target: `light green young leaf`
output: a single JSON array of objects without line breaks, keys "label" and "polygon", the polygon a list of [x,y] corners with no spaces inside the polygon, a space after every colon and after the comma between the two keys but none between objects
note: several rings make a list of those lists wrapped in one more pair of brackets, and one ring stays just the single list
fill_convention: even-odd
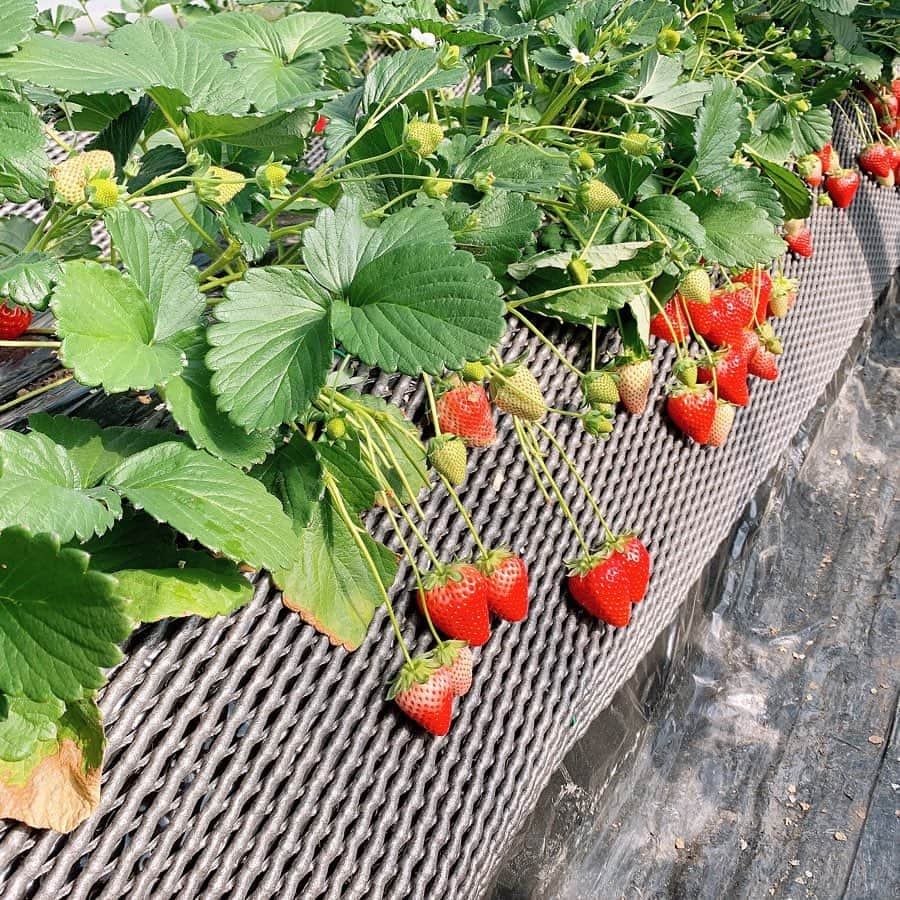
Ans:
[{"label": "light green young leaf", "polygon": [[805,182],[795,173],[775,163],[750,153],[750,155],[777,190],[781,204],[784,210],[784,217],[790,219],[804,219],[809,216],[812,206],[812,196]]},{"label": "light green young leaf", "polygon": [[207,547],[236,561],[272,570],[291,566],[295,557],[295,541],[290,522],[277,499],[267,492],[260,482],[230,465],[202,451],[193,450],[178,442],[159,445],[132,456],[107,476],[106,482],[120,490],[134,505]]},{"label": "light green young leaf", "polygon": [[307,527],[301,530],[297,538],[298,561],[291,567],[273,571],[273,579],[282,590],[285,605],[299,614],[303,620],[328,636],[332,643],[353,651],[361,644],[382,597],[378,581],[387,589],[392,584],[397,572],[396,558],[387,548],[375,541],[359,527],[358,535],[374,563],[378,578],[372,572],[347,526],[337,513],[330,498],[326,497],[317,506]]},{"label": "light green young leaf", "polygon": [[121,504],[118,495],[108,488],[84,485],[77,465],[65,450],[43,434],[35,433],[24,435],[11,431],[0,431],[0,529],[20,525],[33,531],[51,533],[66,542],[76,536],[83,540],[108,530],[121,515]]},{"label": "light green young leaf", "polygon": [[196,615],[207,618],[219,615],[228,615],[248,603],[253,597],[253,588],[234,563],[221,559],[215,559],[204,553],[183,549],[179,554],[179,565],[169,568],[131,569],[114,572],[119,593],[124,600],[127,614],[136,622],[154,622],[166,618]]},{"label": "light green young leaf", "polygon": [[332,91],[320,92],[324,75],[323,60],[320,53],[307,53],[290,62],[285,62],[281,57],[264,50],[248,49],[238,51],[233,60],[235,76],[243,86],[245,96],[259,112],[266,113],[277,110],[289,111],[312,105],[318,99],[332,95]]},{"label": "light green young leaf", "polygon": [[252,270],[239,282],[229,285],[225,299],[215,307],[218,323],[207,331],[211,347],[206,360],[212,373],[211,388],[218,398],[218,408],[226,410],[234,421],[248,430],[269,428],[291,421],[307,409],[324,384],[332,359],[333,340],[331,331],[329,299],[304,272],[273,267]]},{"label": "light green young leaf", "polygon": [[61,274],[61,268],[57,259],[47,253],[35,251],[4,256],[0,246],[0,296],[8,298],[21,305],[26,305],[38,310],[46,307],[53,284]]},{"label": "light green young leaf", "polygon": [[23,40],[31,34],[34,28],[34,17],[36,13],[36,0],[0,0],[0,54],[13,52]]},{"label": "light green young leaf", "polygon": [[393,53],[378,60],[368,73],[363,86],[362,107],[364,112],[369,113],[395,100],[419,92],[457,85],[467,75],[464,65],[449,69],[440,69],[437,52],[429,49],[407,49]]},{"label": "light green young leaf", "polygon": [[44,702],[37,702],[22,696],[0,698],[5,709],[4,715],[0,720],[0,761],[9,762],[18,762],[30,756],[36,743],[55,739],[57,732],[57,722],[65,710],[65,703],[54,696]]},{"label": "light green young leaf", "polygon": [[72,701],[84,698],[104,683],[103,669],[116,665],[122,658],[117,644],[127,637],[131,629],[115,590],[115,582],[109,576],[88,570],[88,555],[72,548],[60,549],[58,542],[48,535],[32,535],[20,528],[10,527],[0,534],[0,691],[9,695],[22,695],[39,703],[55,699]]},{"label": "light green young leaf", "polygon": [[329,49],[346,43],[350,37],[350,22],[344,15],[326,12],[299,12],[276,20],[273,24],[273,28],[280,38],[287,59],[295,59],[298,54]]},{"label": "light green young leaf", "polygon": [[280,500],[285,512],[291,520],[295,531],[299,533],[309,522],[315,508],[324,493],[324,483],[322,479],[322,467],[315,446],[300,432],[295,432],[289,442],[280,446],[271,456],[251,471],[251,475],[260,480],[271,493]]},{"label": "light green young leaf", "polygon": [[740,136],[744,110],[739,89],[729,80],[721,76],[714,76],[710,93],[706,96],[697,116],[694,131],[694,143],[696,155],[696,178],[704,187],[717,188],[722,172],[729,168]]},{"label": "light green young leaf", "polygon": [[765,212],[746,200],[737,202],[719,197],[713,193],[687,194],[684,199],[697,215],[706,232],[706,242],[703,253],[708,262],[717,262],[726,267],[749,267],[758,263],[765,264],[786,252],[786,244],[776,233]]},{"label": "light green young leaf", "polygon": [[195,446],[241,468],[245,468],[264,459],[274,446],[271,434],[256,431],[248,433],[217,408],[216,399],[210,387],[211,374],[204,359],[209,350],[205,329],[201,327],[185,333],[180,345],[187,357],[187,364],[180,374],[170,379],[163,390],[166,405],[179,427],[187,432]]},{"label": "light green young leaf", "polygon": [[47,828],[64,833],[72,830],[94,812],[99,803],[102,761],[105,742],[100,713],[94,700],[82,700],[67,704],[60,715],[47,714],[38,724],[36,707],[32,707],[36,728],[27,736],[28,752],[21,758],[11,762],[0,762],[0,818],[16,819],[34,828]]},{"label": "light green young leaf", "polygon": [[27,199],[41,197],[47,186],[49,163],[40,119],[32,105],[7,91],[0,90],[0,201],[5,200],[15,203],[24,203]]}]

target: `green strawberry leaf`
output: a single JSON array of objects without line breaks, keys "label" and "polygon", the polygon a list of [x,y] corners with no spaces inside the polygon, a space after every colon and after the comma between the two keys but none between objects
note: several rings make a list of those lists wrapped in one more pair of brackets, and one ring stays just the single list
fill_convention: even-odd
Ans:
[{"label": "green strawberry leaf", "polygon": [[778,192],[770,180],[762,176],[757,168],[741,166],[734,166],[725,175],[720,183],[721,197],[733,202],[748,201],[753,205],[765,212],[773,226],[780,227],[785,217],[785,212],[780,200]]},{"label": "green strawberry leaf", "polygon": [[247,604],[253,597],[253,588],[234,563],[223,559],[214,559],[205,553],[182,549],[178,554],[178,564],[169,568],[149,568],[120,570],[114,573],[128,615],[137,622],[152,622],[167,618],[195,615],[207,618],[219,615],[227,615]]},{"label": "green strawberry leaf", "polygon": [[569,161],[566,155],[554,152],[543,152],[535,147],[522,143],[497,143],[475,151],[458,166],[455,174],[458,179],[470,180],[479,172],[489,172],[494,174],[494,188],[525,193],[547,191],[553,192],[569,173]]},{"label": "green strawberry leaf", "polygon": [[833,122],[831,112],[827,106],[813,106],[806,112],[791,119],[793,138],[793,153],[797,157],[820,150],[831,139],[833,131]]},{"label": "green strawberry leaf", "polygon": [[706,242],[702,253],[709,262],[715,261],[726,267],[750,267],[758,263],[765,264],[786,252],[786,244],[776,233],[765,212],[747,201],[734,201],[722,198],[709,191],[685,195],[684,199],[698,217],[706,232]]},{"label": "green strawberry leaf", "polygon": [[236,54],[233,61],[236,76],[243,85],[245,95],[259,112],[266,113],[275,110],[292,110],[311,105],[318,99],[334,95],[332,91],[320,91],[324,76],[323,59],[320,53],[308,53],[288,62],[266,50],[254,49],[242,49]]},{"label": "green strawberry leaf", "polygon": [[21,305],[26,305],[38,311],[46,308],[53,285],[61,274],[61,268],[57,259],[47,253],[36,251],[24,253],[4,255],[0,246],[0,296],[8,298]]},{"label": "green strawberry leaf", "polygon": [[349,442],[344,446],[321,441],[313,445],[319,457],[323,470],[332,475],[346,505],[351,512],[357,514],[374,507],[380,484],[361,461],[359,443]]},{"label": "green strawberry leaf", "polygon": [[[31,704],[26,710],[23,698],[11,698],[9,703],[16,722],[11,726],[17,733],[18,759],[0,762],[0,818],[16,819],[34,828],[48,828],[64,833],[72,830],[94,812],[99,803],[101,771],[105,741],[100,712],[93,700],[80,700],[68,704],[60,711],[58,706]],[[25,715],[30,723],[23,725]]]},{"label": "green strawberry leaf", "polygon": [[219,552],[236,561],[271,570],[292,565],[295,553],[291,523],[278,501],[256,480],[230,465],[202,451],[193,450],[178,442],[157,445],[131,457],[106,476],[106,483],[118,489],[134,506],[167,523],[189,538],[197,540],[214,552]]},{"label": "green strawberry leaf", "polygon": [[436,51],[428,49],[407,49],[395,52],[378,60],[369,71],[364,82],[361,100],[363,112],[369,114],[395,100],[419,92],[458,85],[466,75],[466,68],[460,65],[449,69],[441,69]]},{"label": "green strawberry leaf", "polygon": [[31,34],[34,29],[34,17],[36,13],[36,0],[0,0],[0,53],[9,53],[14,51],[23,40]]},{"label": "green strawberry leaf", "polygon": [[156,444],[178,440],[177,436],[164,430],[118,426],[102,427],[91,420],[63,415],[37,413],[29,416],[29,426],[32,431],[44,435],[65,450],[78,471],[81,487],[88,488],[98,485],[105,475],[131,455]]},{"label": "green strawberry leaf", "polygon": [[776,188],[784,213],[784,217],[788,219],[804,219],[808,217],[812,207],[812,196],[806,183],[795,173],[777,164],[756,155],[751,152],[750,156]]},{"label": "green strawberry leaf", "polygon": [[721,76],[714,76],[710,93],[706,96],[697,116],[694,131],[694,141],[696,165],[695,177],[703,187],[718,188],[722,172],[731,167],[731,158],[736,149],[745,115],[740,91],[732,82]]},{"label": "green strawberry leaf", "polygon": [[248,433],[217,408],[217,400],[210,386],[211,374],[204,360],[209,350],[205,330],[201,327],[185,333],[180,345],[187,358],[187,364],[180,374],[169,380],[163,390],[165,403],[179,427],[188,433],[194,445],[240,468],[246,468],[264,459],[274,448],[272,434],[256,431]]},{"label": "green strawberry leaf", "polygon": [[45,435],[37,433],[23,435],[13,431],[0,431],[0,529],[20,525],[33,531],[52,533],[65,542],[76,536],[83,540],[108,530],[121,515],[121,502],[116,492],[107,487],[84,484],[75,462],[68,452]]},{"label": "green strawberry leaf", "polygon": [[357,535],[371,557],[378,575],[377,580],[360,551],[357,543],[347,525],[338,514],[330,498],[326,497],[316,505],[309,523],[297,536],[298,560],[292,567],[277,570],[272,573],[275,583],[281,588],[285,605],[299,614],[303,620],[328,636],[332,643],[353,651],[362,643],[382,595],[378,582],[386,589],[392,584],[398,569],[396,558],[388,549],[374,540],[360,526]]},{"label": "green strawberry leaf", "polygon": [[855,10],[860,0],[803,0],[806,4],[817,9],[841,15],[849,15]]},{"label": "green strawberry leaf", "polygon": [[9,762],[18,762],[30,756],[36,743],[55,739],[57,732],[57,722],[65,710],[65,703],[54,696],[43,702],[35,701],[23,696],[2,697],[3,714],[0,720],[0,761]]},{"label": "green strawberry leaf", "polygon": [[295,432],[290,441],[282,445],[261,464],[255,467],[250,474],[261,481],[270,492],[279,499],[296,532],[300,531],[308,524],[317,505],[324,493],[324,483],[322,479],[322,466],[315,445],[299,432]]},{"label": "green strawberry leaf", "polygon": [[248,430],[270,428],[295,419],[307,410],[323,386],[332,361],[333,339],[331,329],[329,299],[306,274],[296,270],[273,267],[252,270],[239,282],[229,285],[225,299],[216,306],[215,314],[218,322],[207,331],[211,348],[205,361],[212,372],[211,385],[220,409],[227,411],[234,422]]},{"label": "green strawberry leaf", "polygon": [[116,665],[122,658],[117,644],[127,637],[131,629],[115,590],[115,581],[106,575],[88,570],[88,555],[72,548],[60,549],[58,542],[48,535],[32,535],[23,529],[12,527],[0,533],[0,658],[0,691],[8,695],[21,695],[41,703],[54,698],[70,702],[84,698],[104,683],[103,669]]},{"label": "green strawberry leaf", "polygon": [[22,203],[31,198],[41,197],[46,189],[49,169],[49,162],[40,118],[31,104],[19,98],[0,84],[0,201],[5,200],[14,203]]},{"label": "green strawberry leaf", "polygon": [[705,231],[696,215],[684,202],[669,194],[660,194],[648,198],[634,206],[635,210],[651,222],[655,228],[651,228],[642,220],[635,218],[628,218],[627,241],[651,241],[660,240],[660,232],[673,246],[684,240],[696,251],[701,251],[706,241]]},{"label": "green strawberry leaf", "polygon": [[171,568],[178,565],[179,555],[176,545],[176,532],[167,525],[158,522],[145,513],[128,508],[122,517],[110,531],[81,543],[77,548],[90,555],[90,569],[110,574],[125,569],[148,568]]}]

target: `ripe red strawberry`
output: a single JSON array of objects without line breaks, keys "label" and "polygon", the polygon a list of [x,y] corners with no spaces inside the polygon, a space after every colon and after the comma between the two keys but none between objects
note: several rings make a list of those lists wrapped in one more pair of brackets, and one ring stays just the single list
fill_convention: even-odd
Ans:
[{"label": "ripe red strawberry", "polygon": [[643,542],[635,534],[623,536],[624,544],[620,552],[625,562],[626,569],[629,575],[631,586],[630,600],[635,603],[640,602],[645,596],[650,577],[651,565],[651,558]]},{"label": "ripe red strawberry", "polygon": [[748,363],[757,351],[760,345],[760,340],[756,330],[749,328],[742,332],[737,343],[733,345],[733,349],[741,354]]},{"label": "ripe red strawberry", "polygon": [[520,557],[505,549],[500,549],[489,552],[488,556],[476,561],[476,566],[485,578],[487,603],[490,611],[508,621],[515,622],[523,620],[527,616],[529,599],[528,573],[525,563]]},{"label": "ripe red strawberry", "polygon": [[451,640],[443,642],[433,651],[432,655],[439,665],[449,676],[452,696],[463,696],[471,689],[473,669],[473,659],[471,650],[468,644],[462,641]]},{"label": "ripe red strawberry", "polygon": [[893,94],[898,101],[900,101],[900,79],[894,79],[891,83],[891,89]]},{"label": "ripe red strawberry", "polygon": [[618,380],[617,385],[620,399],[628,412],[634,415],[641,415],[646,408],[649,393],[652,385],[653,369],[651,360],[634,357],[623,357],[616,370]]},{"label": "ripe red strawberry", "polygon": [[594,556],[577,562],[568,578],[568,587],[574,599],[588,612],[615,627],[624,627],[628,625],[631,617],[631,599],[634,589],[628,563],[623,554],[609,551],[609,555]]},{"label": "ripe red strawberry", "polygon": [[713,372],[715,372],[715,387],[718,397],[739,406],[746,406],[749,401],[749,392],[747,383],[748,369],[748,361],[742,350],[735,348],[726,348],[713,354],[711,359],[712,365],[698,366],[698,382],[702,383],[713,384]]},{"label": "ripe red strawberry", "polygon": [[388,694],[388,700],[393,699],[403,712],[433,735],[442,736],[447,734],[451,723],[453,700],[450,674],[431,657],[418,657],[403,666]]},{"label": "ripe red strawberry", "polygon": [[796,299],[798,284],[796,280],[787,278],[781,275],[777,275],[773,281],[772,293],[769,306],[771,314],[778,318],[783,318],[792,307]]},{"label": "ripe red strawberry", "polygon": [[860,168],[867,173],[876,176],[886,177],[892,173],[894,166],[893,155],[888,147],[882,142],[869,143],[858,156]]},{"label": "ripe red strawberry", "polygon": [[32,321],[33,314],[30,309],[13,304],[9,305],[0,299],[0,340],[16,340],[28,329]]},{"label": "ripe red strawberry", "polygon": [[490,636],[490,623],[487,599],[487,587],[485,578],[475,566],[467,563],[454,563],[426,576],[424,584],[425,591],[419,595],[419,608],[426,608],[435,628],[453,638],[466,641],[474,646],[483,645]]},{"label": "ripe red strawberry", "polygon": [[840,161],[830,142],[825,144],[817,154],[822,164],[823,172],[827,174],[840,168]]},{"label": "ripe red strawberry", "polygon": [[717,403],[715,414],[707,441],[708,446],[722,446],[726,441],[734,422],[736,411],[736,407],[729,403],[720,399]]},{"label": "ripe red strawberry", "polygon": [[667,410],[671,419],[679,429],[698,443],[706,443],[714,419],[716,407],[716,399],[707,385],[699,385],[691,390],[678,383],[671,391],[667,400]]},{"label": "ripe red strawberry", "polygon": [[823,178],[823,166],[821,158],[816,154],[808,154],[801,157],[797,160],[797,172],[810,187],[818,187],[822,184]]},{"label": "ripe red strawberry", "polygon": [[327,126],[329,120],[326,116],[320,115],[314,125],[313,129],[313,133],[317,135],[321,135],[324,131]]},{"label": "ripe red strawberry", "polygon": [[755,313],[755,321],[762,322],[769,316],[769,306],[772,290],[772,280],[768,272],[760,268],[756,268],[741,273],[733,278],[734,282],[742,283],[750,286],[756,300]]},{"label": "ripe red strawberry", "polygon": [[766,380],[775,381],[778,377],[777,356],[762,344],[749,362],[748,369],[749,374]]},{"label": "ripe red strawberry", "polygon": [[661,311],[651,318],[650,325],[650,334],[662,340],[672,343],[681,343],[687,338],[690,330],[684,310],[684,304],[680,295],[676,292]]},{"label": "ripe red strawberry", "polygon": [[785,240],[790,250],[800,256],[808,258],[812,256],[814,251],[813,248],[811,231],[807,225],[803,224],[795,230],[786,231]]},{"label": "ripe red strawberry", "polygon": [[486,392],[482,385],[468,382],[454,385],[437,398],[438,422],[441,431],[446,434],[455,434],[462,438],[469,447],[485,447],[491,445],[496,439],[496,431],[491,406]]},{"label": "ripe red strawberry", "polygon": [[825,187],[835,206],[839,208],[847,208],[852,201],[860,185],[860,176],[858,171],[854,169],[840,169],[835,173],[830,175],[826,178]]},{"label": "ripe red strawberry", "polygon": [[706,305],[688,302],[686,304],[691,322],[695,330],[710,342],[719,346],[736,344],[740,338],[741,333],[753,320],[756,305],[753,291],[745,285],[737,284],[716,289],[712,293],[710,303]]}]

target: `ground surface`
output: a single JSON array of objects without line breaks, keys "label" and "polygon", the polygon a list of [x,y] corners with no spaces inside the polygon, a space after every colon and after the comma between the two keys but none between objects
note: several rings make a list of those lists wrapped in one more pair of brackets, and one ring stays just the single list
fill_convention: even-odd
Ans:
[{"label": "ground surface", "polygon": [[706,584],[715,602],[710,614],[702,612],[702,597],[679,627],[682,647],[659,650],[674,684],[651,701],[653,681],[667,678],[647,668],[565,762],[490,893],[494,900],[610,898],[884,898],[900,896],[900,737],[898,733],[898,567],[900,458],[900,315],[895,302],[879,314],[870,351],[850,375],[802,461],[796,449],[762,509],[750,512],[754,527],[737,529],[721,585]]}]

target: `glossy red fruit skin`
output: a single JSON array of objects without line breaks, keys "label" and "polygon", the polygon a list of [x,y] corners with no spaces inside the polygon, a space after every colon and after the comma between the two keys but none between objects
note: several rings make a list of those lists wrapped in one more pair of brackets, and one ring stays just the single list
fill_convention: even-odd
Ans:
[{"label": "glossy red fruit skin", "polygon": [[[715,366],[716,388],[719,397],[738,406],[746,406],[749,401],[749,391],[747,382],[748,372],[748,359],[740,349],[733,347],[727,353]],[[699,366],[697,372],[698,382],[713,384],[713,369],[706,366]]]},{"label": "glossy red fruit skin", "polygon": [[427,590],[419,596],[420,609],[427,604],[427,609],[434,626],[449,637],[465,641],[474,646],[482,646],[490,637],[490,621],[486,595],[486,582],[483,575],[471,564],[461,564],[458,568],[461,577],[459,582],[449,578],[445,584]]},{"label": "glossy red fruit skin", "polygon": [[635,603],[640,602],[645,596],[651,573],[651,558],[643,542],[636,536],[632,536],[626,543],[624,548],[621,552],[630,581],[631,587],[630,600]]},{"label": "glossy red fruit skin", "polygon": [[894,156],[890,148],[879,142],[867,145],[859,155],[859,164],[863,171],[875,176],[888,177],[894,168]]},{"label": "glossy red fruit skin", "polygon": [[667,400],[667,410],[670,417],[678,428],[697,443],[704,444],[708,438],[715,415],[716,405],[716,400],[711,390],[707,389],[699,392],[686,392],[678,394],[670,394]]},{"label": "glossy red fruit skin", "polygon": [[452,716],[453,696],[449,673],[444,669],[437,669],[424,684],[415,683],[405,691],[398,693],[394,698],[396,704],[407,716],[435,736],[444,736],[449,732]]},{"label": "glossy red fruit skin", "polygon": [[749,360],[748,369],[749,374],[762,379],[772,381],[776,381],[779,375],[777,364],[777,356],[761,344],[753,357]]},{"label": "glossy red fruit skin", "polygon": [[760,269],[756,269],[743,272],[733,278],[734,282],[746,284],[751,288],[756,299],[756,311],[755,318],[757,322],[763,322],[769,317],[769,303],[772,291],[772,279],[767,271]]},{"label": "glossy red fruit skin", "polygon": [[718,346],[733,345],[739,340],[741,332],[750,325],[753,320],[755,309],[755,298],[752,290],[747,285],[739,285],[735,289],[721,288],[713,291],[709,305],[686,301],[691,321],[696,331],[709,341]]},{"label": "glossy red fruit skin", "polygon": [[835,206],[842,209],[849,207],[860,185],[860,176],[858,171],[849,168],[826,178],[825,187]]},{"label": "glossy red fruit skin", "polygon": [[811,230],[807,227],[803,227],[799,231],[792,235],[786,235],[785,240],[790,250],[801,257],[810,258],[814,253]]},{"label": "glossy red fruit skin", "polygon": [[683,343],[690,331],[684,309],[684,302],[680,295],[676,293],[668,302],[660,313],[656,314],[650,321],[650,334],[662,340],[672,343]]},{"label": "glossy red fruit skin", "polygon": [[317,120],[313,128],[313,132],[317,135],[321,135],[324,131],[327,126],[329,120],[326,116],[320,115]]},{"label": "glossy red fruit skin", "polygon": [[0,340],[14,340],[20,337],[29,327],[32,321],[33,314],[30,309],[18,306],[8,306],[0,301]]},{"label": "glossy red fruit skin", "polygon": [[760,340],[756,331],[752,329],[745,329],[741,334],[738,342],[732,348],[742,354],[748,365],[760,346]]},{"label": "glossy red fruit skin", "polygon": [[614,553],[582,575],[578,574],[570,575],[568,579],[569,590],[575,600],[588,612],[615,627],[624,627],[629,624],[631,615],[631,595],[633,591],[632,581],[627,570],[624,558],[621,553]]},{"label": "glossy red fruit skin", "polygon": [[496,441],[496,428],[489,398],[483,386],[476,383],[465,383],[449,389],[437,399],[438,421],[441,433],[458,435],[469,447],[487,447]]},{"label": "glossy red fruit skin", "polygon": [[487,603],[491,612],[510,622],[521,621],[527,617],[529,602],[529,584],[527,568],[522,558],[513,555],[507,557],[497,564],[490,576],[485,574]]}]

